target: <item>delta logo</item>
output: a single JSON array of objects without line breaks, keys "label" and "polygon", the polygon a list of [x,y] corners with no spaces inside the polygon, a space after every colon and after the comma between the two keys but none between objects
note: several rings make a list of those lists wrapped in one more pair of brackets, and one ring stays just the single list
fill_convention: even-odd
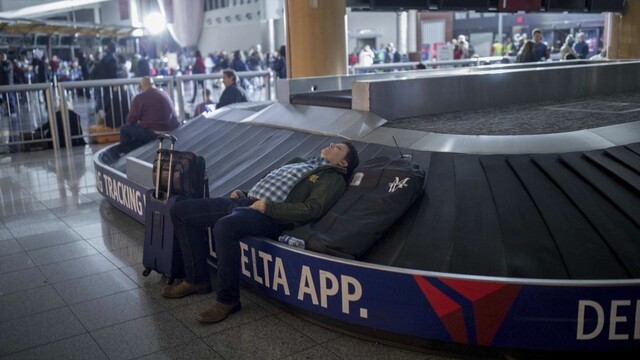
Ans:
[{"label": "delta logo", "polygon": [[[415,274],[414,279],[453,340],[458,343],[487,346],[491,344],[505,317],[519,293],[522,287],[521,285],[505,284],[454,279],[444,279],[424,278]],[[462,299],[471,303],[471,308],[467,309],[452,297]],[[464,312],[473,311],[472,321],[465,322]]]}]

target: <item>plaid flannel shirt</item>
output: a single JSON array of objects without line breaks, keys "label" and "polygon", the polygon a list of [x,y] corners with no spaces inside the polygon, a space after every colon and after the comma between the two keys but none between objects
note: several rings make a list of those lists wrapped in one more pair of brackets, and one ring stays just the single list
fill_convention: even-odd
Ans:
[{"label": "plaid flannel shirt", "polygon": [[321,166],[330,164],[327,160],[321,157],[312,157],[303,162],[285,165],[272,171],[258,182],[249,192],[248,195],[251,198],[266,200],[276,202],[284,202],[290,192],[298,181],[307,173]]}]

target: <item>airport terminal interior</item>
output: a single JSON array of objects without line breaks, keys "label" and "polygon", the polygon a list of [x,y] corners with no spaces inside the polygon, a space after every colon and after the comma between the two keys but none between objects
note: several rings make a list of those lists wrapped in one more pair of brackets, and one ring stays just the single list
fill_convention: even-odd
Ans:
[{"label": "airport terminal interior", "polygon": [[[640,40],[630,35],[640,33],[640,0],[184,0],[0,0],[0,359],[563,359],[568,357],[638,359],[640,349]],[[241,311],[210,325],[196,320],[216,299],[217,260],[212,237],[204,238],[213,292],[172,299],[162,296],[163,288],[184,281],[148,268],[150,216],[144,205],[153,196],[157,140],[122,148],[122,133],[144,89],[145,76],[165,95],[180,125],[172,132],[177,150],[192,152],[205,159],[209,197],[228,197],[236,189],[247,189],[290,158],[314,156],[331,143],[352,141],[364,166],[371,159],[406,161],[425,172],[419,195],[365,247],[359,243],[377,223],[364,224],[347,247],[312,249],[310,236],[306,249],[256,235],[241,241]],[[381,192],[361,196],[387,197],[406,186],[395,173],[395,184],[379,180]],[[240,88],[247,98],[222,105],[229,87]],[[366,166],[350,180],[347,192],[358,191]],[[107,74],[105,58],[114,60],[114,74]],[[398,211],[394,202],[385,202],[388,212]],[[229,83],[229,69],[237,76],[236,84]]]},{"label": "airport terminal interior", "polygon": [[96,191],[92,157],[104,146],[92,146],[55,156],[51,150],[21,154],[2,164],[2,249],[1,345],[2,359],[239,359],[327,358],[452,359],[456,356],[439,356],[351,336],[312,322],[246,287],[242,289],[242,311],[220,324],[200,325],[194,317],[212,303],[215,294],[199,295],[182,299],[166,299],[159,295],[165,283],[157,273],[143,278],[142,257],[144,226],[111,205]]}]

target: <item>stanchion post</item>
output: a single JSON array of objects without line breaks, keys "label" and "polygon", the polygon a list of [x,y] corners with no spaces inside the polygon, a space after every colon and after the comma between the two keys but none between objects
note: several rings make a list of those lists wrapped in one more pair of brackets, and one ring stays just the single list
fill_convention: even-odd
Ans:
[{"label": "stanchion post", "polygon": [[267,101],[270,101],[271,99],[271,83],[272,85],[271,76],[271,71],[267,71],[267,74],[265,75],[266,81],[266,87],[265,85],[266,91],[266,97]]},{"label": "stanchion post", "polygon": [[168,91],[172,100],[176,99],[175,98],[174,89],[175,75],[173,75],[169,81],[167,83]]},{"label": "stanchion post", "polygon": [[[54,151],[60,150],[59,136],[58,136],[60,129],[58,129],[57,124],[54,108],[54,103],[52,93],[54,93],[50,84],[45,90],[45,99],[47,106],[47,110],[50,127],[52,136],[52,140]],[[64,123],[64,117],[63,120]]]},{"label": "stanchion post", "polygon": [[[65,145],[69,152],[72,148],[72,142],[70,129],[69,122],[68,111],[66,102],[66,98],[62,82],[58,84],[59,101],[63,130]],[[51,121],[56,122],[55,115]]]},{"label": "stanchion post", "polygon": [[180,119],[184,120],[185,118],[184,100],[184,96],[183,81],[182,76],[176,76],[175,78],[178,97],[178,106]]}]

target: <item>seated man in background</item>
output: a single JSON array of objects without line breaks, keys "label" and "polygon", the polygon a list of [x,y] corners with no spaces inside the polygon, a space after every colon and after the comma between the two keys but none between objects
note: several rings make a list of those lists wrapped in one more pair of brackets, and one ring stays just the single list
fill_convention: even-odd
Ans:
[{"label": "seated man in background", "polygon": [[194,117],[199,115],[207,111],[207,105],[212,105],[216,104],[210,99],[211,94],[211,90],[209,89],[205,89],[205,97],[203,102],[197,105],[194,111]]},{"label": "seated man in background", "polygon": [[265,176],[247,193],[237,190],[228,197],[185,200],[175,204],[170,210],[176,237],[181,249],[185,266],[185,279],[179,285],[163,289],[162,296],[169,298],[179,298],[195,293],[209,293],[211,289],[207,262],[208,246],[205,235],[206,229],[212,227],[213,231],[217,261],[217,301],[195,319],[201,322],[214,323],[223,320],[230,314],[240,310],[239,274],[240,270],[240,239],[249,236],[260,236],[276,239],[283,230],[321,218],[345,192],[348,180],[359,163],[357,151],[350,142],[329,145],[320,151],[320,156],[306,159],[296,158]]},{"label": "seated man in background", "polygon": [[159,132],[169,132],[174,130],[179,127],[180,123],[174,108],[174,105],[169,95],[161,90],[155,88],[153,81],[150,77],[143,77],[140,82],[141,92],[133,98],[129,112],[126,118],[126,125],[122,126],[120,132],[120,143],[118,146],[118,153],[125,153],[156,139]]},{"label": "seated man in background", "polygon": [[223,72],[223,81],[225,88],[220,97],[218,104],[216,105],[216,109],[219,109],[230,104],[242,102],[248,102],[247,97],[245,92],[243,88],[237,84],[239,78],[235,70],[231,69],[224,69]]}]

